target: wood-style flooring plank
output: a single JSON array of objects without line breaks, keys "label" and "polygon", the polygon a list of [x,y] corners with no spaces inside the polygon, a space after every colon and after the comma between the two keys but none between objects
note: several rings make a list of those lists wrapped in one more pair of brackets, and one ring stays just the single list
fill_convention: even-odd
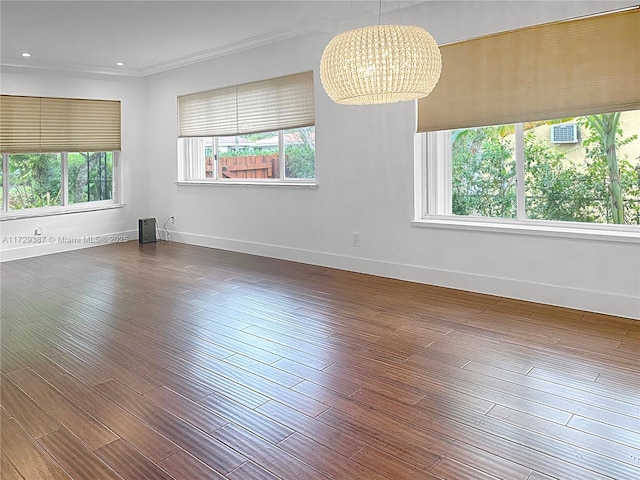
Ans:
[{"label": "wood-style flooring plank", "polygon": [[75,404],[93,416],[134,448],[153,461],[160,461],[179,451],[180,447],[140,420],[135,416],[99,393],[71,376],[64,376],[53,380],[54,384],[62,391],[67,392],[74,400]]},{"label": "wood-style flooring plank", "polygon": [[497,477],[485,473],[455,460],[445,457],[431,470],[432,473],[445,480],[456,480],[460,479],[471,480],[501,480]]},{"label": "wood-style flooring plank", "polygon": [[329,426],[320,421],[299,412],[275,401],[271,401],[255,409],[258,411],[296,432],[300,433],[346,457],[350,457],[363,448],[366,444],[350,435],[346,434],[339,430]]},{"label": "wood-style flooring plank", "polygon": [[5,374],[10,373],[13,371],[21,369],[26,367],[26,364],[23,362],[15,355],[5,348],[0,346],[0,371]]},{"label": "wood-style flooring plank", "polygon": [[23,476],[19,474],[13,465],[9,463],[9,462],[5,455],[0,455],[0,472],[2,475],[1,479],[8,480],[25,480]]},{"label": "wood-style flooring plank", "polygon": [[109,381],[94,387],[107,398],[120,406],[127,411],[132,413],[141,420],[211,467],[220,472],[227,473],[242,464],[246,459],[235,451],[197,428],[156,405],[150,400],[119,383],[114,381]]},{"label": "wood-style flooring plank", "polygon": [[[359,462],[357,454],[349,458],[341,455],[325,446],[297,433],[295,433],[278,444],[278,447],[323,472],[332,478],[364,478],[374,480],[384,480],[385,477],[373,470],[366,467],[367,461]],[[394,478],[402,478],[400,469],[395,469],[394,474]],[[390,469],[395,466],[383,461]],[[374,462],[371,462],[374,468],[378,466]]]},{"label": "wood-style flooring plank", "polygon": [[639,321],[254,256],[176,243],[141,244],[130,242],[2,263],[0,271],[1,293],[0,421],[2,425],[1,478],[20,480],[68,478],[262,480],[316,479],[565,480],[627,480],[640,477],[640,325]]},{"label": "wood-style flooring plank", "polygon": [[[12,465],[14,470],[20,475],[26,479],[31,480],[65,480],[71,478],[21,427],[13,418],[2,422],[0,439],[2,456],[6,462]],[[13,472],[10,468],[9,472]]]},{"label": "wood-style flooring plank", "polygon": [[4,346],[22,362],[39,375],[48,380],[55,377],[67,373],[64,369],[58,365],[51,359],[36,350],[14,334],[2,335],[1,340]]},{"label": "wood-style flooring plank", "polygon": [[221,441],[233,447],[246,457],[272,473],[285,479],[302,478],[312,480],[325,480],[329,477],[281,449],[266,441],[237,426],[230,424],[216,431],[213,435]]},{"label": "wood-style flooring plank", "polygon": [[216,412],[233,423],[272,443],[277,443],[284,439],[294,432],[282,424],[275,421],[256,410],[247,407],[233,400],[223,396],[214,394],[199,400],[199,403]]},{"label": "wood-style flooring plank", "polygon": [[55,357],[54,362],[86,384],[92,386],[113,379],[110,375],[99,368],[89,364],[72,354],[64,354]]},{"label": "wood-style flooring plank", "polygon": [[230,480],[278,480],[279,478],[252,462],[247,462],[225,476]]},{"label": "wood-style flooring plank", "polygon": [[197,403],[173,391],[163,386],[146,393],[145,396],[151,400],[160,407],[205,432],[210,433],[227,424],[229,420],[212,410],[208,409]]},{"label": "wood-style flooring plank", "polygon": [[574,415],[567,424],[569,427],[598,436],[602,438],[630,446],[636,448],[640,448],[640,434],[629,430],[617,427],[577,415]]},{"label": "wood-style flooring plank", "polygon": [[36,439],[42,436],[60,429],[60,423],[53,418],[41,407],[37,404],[22,390],[11,380],[3,374],[0,380],[0,402],[9,417],[14,417],[29,434]]},{"label": "wood-style flooring plank", "polygon": [[58,422],[81,439],[90,449],[94,450],[117,439],[117,435],[76,405],[71,399],[29,369],[23,369],[9,374],[9,378],[29,396],[39,407],[47,412]]},{"label": "wood-style flooring plank", "polygon": [[340,377],[329,374],[325,371],[312,368],[284,358],[272,364],[272,366],[286,371],[306,380],[308,380],[340,393],[348,395],[353,393],[361,387],[354,379],[344,379]]},{"label": "wood-style flooring plank", "polygon": [[133,448],[123,440],[120,439],[98,449],[96,453],[100,459],[112,468],[121,476],[125,479],[166,480],[172,480],[172,477],[149,459]]},{"label": "wood-style flooring plank", "polygon": [[617,444],[611,440],[602,438],[573,428],[546,421],[534,416],[497,405],[486,416],[502,420],[506,423],[514,425],[542,434],[551,438],[607,456],[636,467],[640,467],[640,444],[636,444],[635,448]]},{"label": "wood-style flooring plank", "polygon": [[73,342],[72,346],[69,342],[66,346],[78,359],[86,363],[92,367],[103,371],[112,378],[121,382],[139,393],[145,393],[160,386],[160,383],[145,376],[118,360],[117,355],[112,357],[108,352],[103,352],[97,349],[95,344],[94,346],[81,342]]},{"label": "wood-style flooring plank", "polygon": [[81,479],[104,480],[122,480],[122,477],[109,467],[102,461],[85,445],[76,437],[66,429],[63,428],[40,438],[38,442],[73,478]]},{"label": "wood-style flooring plank", "polygon": [[181,450],[158,464],[174,478],[178,480],[225,480],[224,476],[193,456],[183,450]]},{"label": "wood-style flooring plank", "polygon": [[[14,417],[0,404],[0,421],[7,420]],[[0,387],[1,389],[1,384]]]}]

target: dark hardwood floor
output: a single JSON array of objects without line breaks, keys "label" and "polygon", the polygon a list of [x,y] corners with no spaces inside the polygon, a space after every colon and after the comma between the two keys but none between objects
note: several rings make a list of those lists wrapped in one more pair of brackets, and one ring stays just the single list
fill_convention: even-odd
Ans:
[{"label": "dark hardwood floor", "polygon": [[173,243],[141,245],[131,242],[1,264],[1,479],[233,479],[379,479],[632,480],[640,477],[640,322],[577,311]]}]

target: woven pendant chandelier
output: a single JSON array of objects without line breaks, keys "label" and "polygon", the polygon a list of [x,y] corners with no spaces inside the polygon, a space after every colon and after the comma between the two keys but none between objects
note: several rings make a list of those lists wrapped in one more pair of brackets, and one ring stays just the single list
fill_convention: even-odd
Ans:
[{"label": "woven pendant chandelier", "polygon": [[356,105],[390,103],[417,99],[428,95],[436,85],[440,76],[442,65],[441,55],[437,44],[431,35],[421,27],[397,25],[377,25],[348,31],[337,35],[327,45],[322,55],[320,65],[320,79],[327,94],[335,103]]}]

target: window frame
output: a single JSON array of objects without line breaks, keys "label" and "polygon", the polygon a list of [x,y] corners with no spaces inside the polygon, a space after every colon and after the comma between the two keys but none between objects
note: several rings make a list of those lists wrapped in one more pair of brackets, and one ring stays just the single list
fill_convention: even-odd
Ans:
[{"label": "window frame", "polygon": [[0,214],[0,221],[4,221],[28,218],[42,217],[73,213],[104,210],[123,207],[121,186],[122,180],[121,151],[111,151],[112,155],[112,199],[73,203],[69,203],[68,186],[68,154],[77,152],[59,152],[61,159],[61,195],[62,205],[13,210],[9,210],[9,154],[3,152],[2,157],[3,190],[2,203]]},{"label": "window frame", "polygon": [[[314,163],[314,178],[287,178],[284,132],[309,127],[315,128],[315,98],[313,69],[291,74],[239,84],[226,86],[177,96],[177,162],[178,172],[177,185],[240,185],[317,187],[317,170]],[[279,178],[217,178],[219,157],[217,153],[216,140],[221,137],[250,135],[265,132],[278,134]],[[200,178],[193,176],[193,172],[201,173],[200,155],[189,142],[183,139],[211,138],[214,154],[214,178]],[[314,141],[314,159],[317,157]]]},{"label": "window frame", "polygon": [[[313,188],[317,187],[317,172],[314,168],[314,178],[292,178],[286,177],[286,157],[284,152],[286,147],[284,137],[285,130],[278,130],[278,155],[280,178],[248,179],[244,178],[238,179],[229,179],[218,178],[218,137],[186,137],[178,138],[178,154],[179,172],[178,181],[173,182],[178,185],[242,185],[302,187],[309,187]],[[193,161],[189,157],[186,146],[186,142],[181,144],[182,140],[194,139],[195,138],[210,138],[212,143],[214,163],[213,169],[214,173],[214,178],[201,178],[193,177],[194,168]],[[294,130],[297,128],[287,129],[288,130]]]},{"label": "window frame", "polygon": [[[414,140],[414,218],[410,224],[415,227],[421,227],[493,233],[555,237],[640,244],[640,227],[631,225],[602,224],[548,220],[531,220],[525,218],[524,148],[516,148],[517,217],[513,219],[486,217],[460,216],[451,214],[451,131],[416,133]],[[516,132],[520,131],[521,135],[516,135],[516,142],[524,142],[522,123],[516,123]]]}]

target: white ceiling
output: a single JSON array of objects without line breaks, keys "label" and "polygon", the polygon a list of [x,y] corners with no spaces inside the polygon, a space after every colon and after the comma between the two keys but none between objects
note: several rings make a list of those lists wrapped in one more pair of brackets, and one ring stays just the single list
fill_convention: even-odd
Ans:
[{"label": "white ceiling", "polygon": [[[339,24],[354,17],[377,15],[379,10],[392,12],[421,1],[326,1],[308,0],[286,1],[197,1],[183,0],[161,1],[144,0],[132,1],[79,0],[63,1],[0,0],[0,65],[6,66],[143,76],[156,73],[187,64],[293,37],[313,31],[337,31]],[[22,52],[32,53],[30,58],[21,57]],[[116,62],[123,62],[125,67],[115,67]]]}]

